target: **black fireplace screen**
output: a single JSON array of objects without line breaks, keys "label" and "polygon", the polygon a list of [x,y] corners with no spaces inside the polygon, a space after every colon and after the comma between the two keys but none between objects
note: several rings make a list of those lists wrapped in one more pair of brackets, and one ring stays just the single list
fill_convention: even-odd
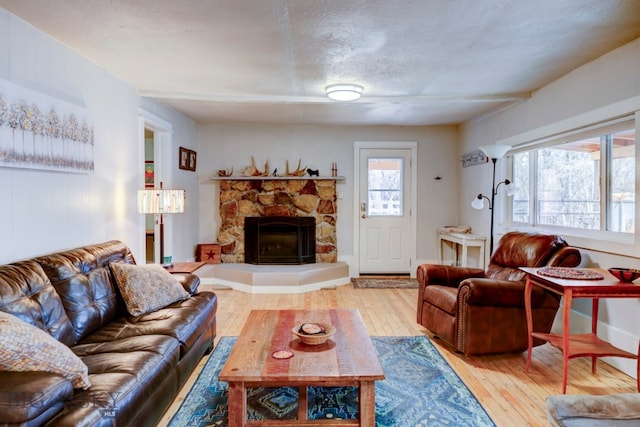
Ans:
[{"label": "black fireplace screen", "polygon": [[315,218],[311,217],[246,217],[244,230],[245,252],[245,263],[256,264],[306,264],[315,262],[315,233],[316,229]]}]

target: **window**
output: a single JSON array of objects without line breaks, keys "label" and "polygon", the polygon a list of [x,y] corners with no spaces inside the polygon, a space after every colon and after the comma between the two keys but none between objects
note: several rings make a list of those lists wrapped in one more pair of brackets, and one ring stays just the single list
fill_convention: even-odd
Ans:
[{"label": "window", "polygon": [[533,225],[566,227],[587,230],[623,233],[635,233],[635,127],[633,121],[627,121],[578,133],[572,136],[545,142],[528,149],[516,151],[512,160],[512,176],[517,189],[512,200],[511,217],[513,223],[527,223]]},{"label": "window", "polygon": [[402,216],[402,184],[403,158],[370,158],[368,161],[368,216]]}]

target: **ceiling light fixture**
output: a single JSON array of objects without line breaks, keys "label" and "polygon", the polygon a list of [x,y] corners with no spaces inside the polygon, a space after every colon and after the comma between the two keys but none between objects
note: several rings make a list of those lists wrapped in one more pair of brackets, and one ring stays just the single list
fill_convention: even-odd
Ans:
[{"label": "ceiling light fixture", "polygon": [[331,99],[337,101],[353,101],[359,99],[361,96],[363,91],[363,87],[359,85],[355,84],[333,84],[325,87],[326,95]]}]

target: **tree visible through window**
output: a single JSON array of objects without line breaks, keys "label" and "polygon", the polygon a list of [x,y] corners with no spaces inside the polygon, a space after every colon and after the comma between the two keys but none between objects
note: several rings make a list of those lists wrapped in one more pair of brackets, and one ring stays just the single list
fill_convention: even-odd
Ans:
[{"label": "tree visible through window", "polygon": [[[635,128],[623,130],[586,137],[516,153],[513,157],[513,180],[517,188],[512,204],[512,222],[531,223],[532,212],[535,224],[629,233],[634,233],[635,206]],[[530,182],[530,176],[535,180]]]}]

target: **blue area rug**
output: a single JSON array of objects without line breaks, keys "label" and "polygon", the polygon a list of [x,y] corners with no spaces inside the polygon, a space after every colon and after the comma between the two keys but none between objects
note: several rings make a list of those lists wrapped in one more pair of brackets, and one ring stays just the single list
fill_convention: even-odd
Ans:
[{"label": "blue area rug", "polygon": [[[432,426],[479,427],[495,425],[482,407],[464,384],[426,337],[373,337],[372,339],[386,376],[385,380],[376,382],[376,426]],[[182,405],[169,423],[169,427],[214,426],[227,426],[227,383],[218,380],[218,376],[235,342],[236,337],[223,337],[218,344]],[[358,391],[353,387],[308,387],[308,419],[353,419],[358,417]],[[288,387],[276,388],[255,388],[248,391],[247,419],[296,419],[298,390]]]}]

